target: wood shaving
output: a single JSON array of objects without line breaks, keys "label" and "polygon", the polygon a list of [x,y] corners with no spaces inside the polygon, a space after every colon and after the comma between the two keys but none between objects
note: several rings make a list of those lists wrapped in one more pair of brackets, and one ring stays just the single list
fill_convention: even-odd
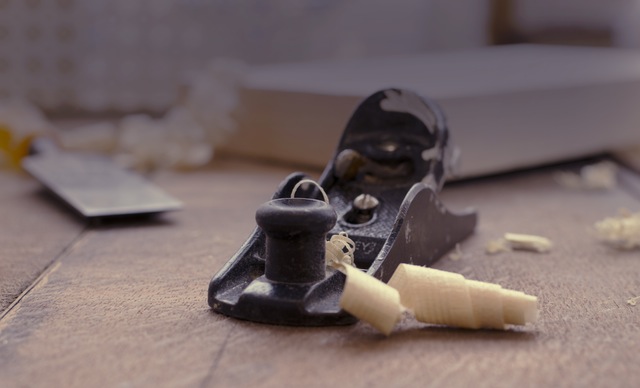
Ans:
[{"label": "wood shaving", "polygon": [[458,242],[455,247],[453,252],[448,255],[450,256],[448,256],[450,260],[457,261],[463,258],[464,257],[464,253],[463,253],[460,245]]},{"label": "wood shaving", "polygon": [[505,329],[506,325],[523,325],[536,322],[538,317],[537,298],[517,291],[503,289],[500,285],[464,279],[462,275],[454,273],[406,264],[400,264],[387,285],[354,267],[342,265],[340,269],[348,276],[340,302],[340,307],[360,319],[368,323],[386,335],[389,335],[405,310],[410,310],[418,321],[428,323],[474,329],[484,328]]},{"label": "wood shaving", "polygon": [[502,239],[497,239],[499,240],[491,240],[486,244],[485,248],[485,252],[492,255],[498,253],[511,251],[511,249],[506,240]]},{"label": "wood shaving", "polygon": [[326,265],[331,267],[338,268],[343,265],[348,265],[352,266],[354,263],[354,258],[355,244],[353,240],[349,238],[345,232],[340,232],[339,234],[331,236],[330,240],[326,242],[326,251],[325,255]]},{"label": "wood shaving", "polygon": [[293,189],[292,189],[290,197],[295,199],[295,196],[299,188],[303,185],[309,184],[314,185],[317,187],[320,192],[324,200],[328,205],[330,202],[327,195],[325,191],[320,184],[315,181],[311,179],[302,179],[294,185]]},{"label": "wood shaving", "polygon": [[640,296],[637,296],[633,298],[627,300],[626,303],[632,306],[636,306],[638,302],[639,300],[640,302]]},{"label": "wood shaving", "polygon": [[[116,139],[108,139],[109,133],[105,126],[102,132],[94,133],[96,137],[105,136],[103,138],[76,144],[80,149],[106,142],[101,146],[110,147],[105,143],[112,142],[116,143],[112,151],[116,162],[127,167],[148,172],[160,169],[177,168],[185,169],[205,165],[210,161],[213,155],[213,147],[207,140],[207,133],[196,121],[191,113],[182,107],[174,107],[163,117],[158,119],[142,114],[127,115],[118,123],[116,131],[112,132]],[[81,132],[87,129],[76,129]]]},{"label": "wood shaving", "polygon": [[550,251],[554,244],[548,239],[544,237],[533,235],[513,233],[506,233],[502,239],[490,240],[485,246],[485,252],[491,255],[514,250],[524,250],[545,253]]},{"label": "wood shaving", "polygon": [[594,227],[598,238],[603,242],[618,249],[628,250],[640,248],[640,213],[626,214],[607,218],[595,223]]},{"label": "wood shaving", "polygon": [[359,319],[370,324],[385,335],[389,335],[405,310],[400,303],[400,297],[397,290],[354,267],[348,265],[340,267],[347,277],[344,290],[339,303],[341,308],[353,315]]},{"label": "wood shaving", "polygon": [[511,233],[505,233],[504,239],[509,245],[511,249],[516,250],[525,250],[538,252],[543,253],[549,252],[553,246],[552,242],[548,239],[544,237],[534,235]]},{"label": "wood shaving", "polygon": [[503,289],[500,285],[490,283],[468,280],[459,274],[423,267],[404,264],[400,264],[389,282],[390,286],[398,289],[402,305],[414,312],[416,319],[422,322],[474,329],[483,328],[504,329],[506,325],[523,325],[536,322],[538,316],[537,301],[536,297],[517,291]]},{"label": "wood shaving", "polygon": [[610,190],[616,187],[618,166],[614,162],[605,161],[582,167],[579,174],[570,172],[558,172],[554,175],[554,179],[561,185],[568,188],[587,190]]},{"label": "wood shaving", "polygon": [[[245,64],[232,60],[216,59],[207,65],[203,70],[193,74],[192,80],[187,83],[182,97],[163,117],[155,119],[147,115],[134,114],[126,116],[115,125],[106,122],[75,129],[68,132],[59,131],[63,147],[69,150],[95,151],[111,153],[116,162],[127,167],[149,172],[165,168],[188,169],[203,166],[211,161],[214,153],[214,147],[221,145],[238,126],[233,112],[238,107],[241,87],[245,79],[247,68]],[[36,128],[41,124],[30,121],[27,128]],[[3,117],[3,104],[0,104],[0,117]],[[24,108],[17,112],[23,118]]]}]

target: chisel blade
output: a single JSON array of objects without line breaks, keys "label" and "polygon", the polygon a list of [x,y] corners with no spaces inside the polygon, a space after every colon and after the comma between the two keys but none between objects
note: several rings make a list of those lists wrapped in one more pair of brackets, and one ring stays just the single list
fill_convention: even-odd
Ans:
[{"label": "chisel blade", "polygon": [[150,214],[182,209],[182,203],[139,175],[125,170],[116,165],[112,161],[105,157],[93,154],[58,152],[46,152],[27,157],[22,162],[22,167],[51,191],[86,218]]}]

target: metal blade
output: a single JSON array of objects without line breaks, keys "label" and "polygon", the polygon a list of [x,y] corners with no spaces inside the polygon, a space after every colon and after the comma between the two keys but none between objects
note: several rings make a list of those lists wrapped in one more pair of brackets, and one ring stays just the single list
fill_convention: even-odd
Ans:
[{"label": "metal blade", "polygon": [[157,213],[181,209],[182,203],[169,195],[153,184],[140,176],[121,168],[105,157],[92,154],[57,152],[46,152],[25,158],[22,162],[22,167],[55,194],[84,216],[88,218]]}]

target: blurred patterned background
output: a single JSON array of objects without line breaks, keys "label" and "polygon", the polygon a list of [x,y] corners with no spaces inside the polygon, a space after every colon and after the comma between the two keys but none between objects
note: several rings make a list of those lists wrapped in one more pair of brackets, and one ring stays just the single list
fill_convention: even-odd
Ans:
[{"label": "blurred patterned background", "polygon": [[280,0],[260,1],[204,0],[0,0],[0,99],[10,97],[26,98],[49,111],[64,110],[128,112],[143,109],[160,112],[178,99],[181,86],[210,60],[216,58],[236,58],[251,64],[256,64],[336,58],[387,56],[522,41],[608,45],[635,45],[640,38],[634,17],[640,15],[636,0],[565,0],[561,1],[487,0],[396,0]]}]

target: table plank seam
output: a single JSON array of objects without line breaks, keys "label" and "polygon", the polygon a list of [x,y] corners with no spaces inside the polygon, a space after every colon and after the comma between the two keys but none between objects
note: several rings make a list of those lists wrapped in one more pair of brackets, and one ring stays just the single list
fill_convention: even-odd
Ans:
[{"label": "table plank seam", "polygon": [[22,291],[4,311],[0,312],[0,325],[10,313],[27,295],[33,291],[38,284],[39,284],[58,268],[62,258],[68,252],[81,240],[89,229],[87,225],[78,233],[79,234],[66,244],[43,269],[42,271],[34,281]]},{"label": "table plank seam", "polygon": [[205,377],[202,381],[200,385],[201,388],[205,388],[209,386],[211,382],[219,364],[223,354],[225,351],[228,342],[236,326],[234,323],[229,330],[223,342],[215,356],[214,360]]}]

